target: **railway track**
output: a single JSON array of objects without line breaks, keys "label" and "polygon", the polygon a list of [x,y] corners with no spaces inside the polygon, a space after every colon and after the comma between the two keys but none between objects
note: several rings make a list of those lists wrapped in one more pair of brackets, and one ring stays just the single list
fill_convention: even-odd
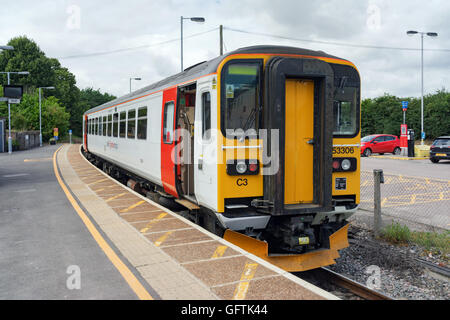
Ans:
[{"label": "railway track", "polygon": [[394,299],[351,279],[335,272],[324,267],[304,272],[298,272],[293,274],[316,285],[328,291],[341,291],[341,296],[345,299],[352,299],[375,300],[394,300]]}]

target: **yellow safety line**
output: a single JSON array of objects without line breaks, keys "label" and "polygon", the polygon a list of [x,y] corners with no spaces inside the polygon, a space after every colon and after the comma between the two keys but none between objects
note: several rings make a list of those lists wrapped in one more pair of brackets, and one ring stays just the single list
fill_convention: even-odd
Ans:
[{"label": "yellow safety line", "polygon": [[132,205],[127,208],[120,211],[122,213],[129,212],[127,211],[131,210],[136,207],[142,204],[143,203],[147,202],[143,200],[140,201]]},{"label": "yellow safety line", "polygon": [[256,263],[246,263],[243,273],[242,273],[240,282],[237,286],[236,288],[232,299],[235,300],[241,300],[245,299],[249,286],[249,281],[254,277],[258,264]]},{"label": "yellow safety line", "polygon": [[167,232],[157,240],[156,240],[154,244],[158,247],[166,240],[169,235],[173,233],[173,231],[169,231]]},{"label": "yellow safety line", "polygon": [[214,259],[214,258],[218,258],[223,256],[225,252],[228,247],[224,245],[221,245],[220,247],[219,245],[213,254],[211,258]]},{"label": "yellow safety line", "polygon": [[107,202],[118,198],[126,194],[127,193],[123,193],[119,194],[115,196],[111,197],[106,200],[105,201]]},{"label": "yellow safety line", "polygon": [[77,203],[62,180],[57,169],[56,158],[57,153],[62,147],[62,146],[56,150],[53,156],[53,162],[54,172],[57,179],[67,198],[99,246],[123,277],[133,291],[134,291],[140,300],[153,300],[153,298],[124,263],[120,259],[110,246],[107,243],[93,224]]},{"label": "yellow safety line", "polygon": [[167,215],[167,213],[162,213],[160,214],[153,220],[148,223],[144,228],[139,231],[142,233],[144,233],[148,231],[153,224],[157,222],[161,219]]},{"label": "yellow safety line", "polygon": [[103,178],[105,179],[101,179],[91,183],[87,184],[89,186],[94,185],[94,184],[108,180],[108,178]]}]

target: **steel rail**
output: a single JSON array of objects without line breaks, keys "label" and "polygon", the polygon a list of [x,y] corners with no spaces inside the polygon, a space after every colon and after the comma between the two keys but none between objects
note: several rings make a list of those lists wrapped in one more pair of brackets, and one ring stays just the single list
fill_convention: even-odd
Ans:
[{"label": "steel rail", "polygon": [[337,286],[347,289],[356,295],[367,300],[394,300],[393,298],[381,293],[366,286],[349,278],[335,272],[327,268],[323,267],[321,268],[315,269]]}]

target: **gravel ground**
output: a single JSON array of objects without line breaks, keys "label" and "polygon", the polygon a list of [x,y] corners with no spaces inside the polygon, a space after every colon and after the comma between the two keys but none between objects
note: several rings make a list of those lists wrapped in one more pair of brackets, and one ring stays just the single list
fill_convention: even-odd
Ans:
[{"label": "gravel ground", "polygon": [[[374,284],[373,288],[395,299],[422,300],[450,300],[450,283],[448,279],[437,279],[429,275],[422,265],[415,261],[414,258],[425,258],[429,261],[442,264],[442,260],[438,257],[429,256],[423,257],[424,250],[417,246],[395,246],[383,241],[375,240],[370,231],[355,226],[351,226],[349,230],[349,238],[350,246],[340,251],[341,258],[336,259],[337,263],[329,268],[354,280],[367,285]],[[378,278],[375,269],[380,271]],[[376,266],[380,269],[375,268],[369,266]]]}]

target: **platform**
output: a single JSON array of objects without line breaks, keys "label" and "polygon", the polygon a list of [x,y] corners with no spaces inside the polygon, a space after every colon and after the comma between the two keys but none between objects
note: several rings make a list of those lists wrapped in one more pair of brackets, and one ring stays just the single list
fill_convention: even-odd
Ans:
[{"label": "platform", "polygon": [[251,254],[215,235],[121,184],[94,166],[82,156],[79,145],[64,145],[54,154],[55,172],[70,201],[96,241],[123,276],[129,285],[141,299],[192,299],[259,300],[267,299],[286,300],[310,300],[337,299],[337,297]]}]

